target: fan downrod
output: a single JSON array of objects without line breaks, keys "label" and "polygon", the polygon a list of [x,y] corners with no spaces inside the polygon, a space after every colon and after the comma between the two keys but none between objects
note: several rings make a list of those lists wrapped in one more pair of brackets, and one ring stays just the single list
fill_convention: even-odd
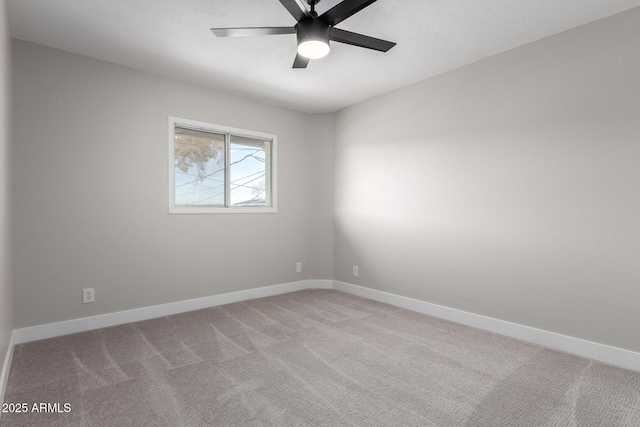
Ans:
[{"label": "fan downrod", "polygon": [[315,5],[316,5],[322,0],[307,0],[307,2],[310,6],[311,10],[310,9],[310,14],[314,19],[318,16],[316,12],[315,11]]}]

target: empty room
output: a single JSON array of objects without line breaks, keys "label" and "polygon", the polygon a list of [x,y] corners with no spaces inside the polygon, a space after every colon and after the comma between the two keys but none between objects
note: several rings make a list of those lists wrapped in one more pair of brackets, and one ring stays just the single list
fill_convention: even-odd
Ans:
[{"label": "empty room", "polygon": [[640,426],[640,0],[167,0],[0,0],[0,426],[185,426]]}]

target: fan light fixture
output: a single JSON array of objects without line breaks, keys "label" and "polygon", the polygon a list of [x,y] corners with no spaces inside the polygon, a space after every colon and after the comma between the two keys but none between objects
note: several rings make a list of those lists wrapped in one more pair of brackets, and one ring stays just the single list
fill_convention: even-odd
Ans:
[{"label": "fan light fixture", "polygon": [[318,59],[323,57],[327,55],[330,51],[330,47],[328,43],[322,40],[308,40],[298,44],[297,51],[300,55],[310,59]]},{"label": "fan light fixture", "polygon": [[311,59],[318,59],[327,55],[330,51],[329,41],[330,31],[329,24],[320,19],[306,19],[299,22],[296,28],[298,42],[297,53],[304,57]]}]

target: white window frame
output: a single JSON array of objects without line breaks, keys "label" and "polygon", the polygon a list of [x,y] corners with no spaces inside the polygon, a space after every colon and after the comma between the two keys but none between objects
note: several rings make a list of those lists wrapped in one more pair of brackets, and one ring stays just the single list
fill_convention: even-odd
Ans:
[{"label": "white window frame", "polygon": [[[263,133],[187,119],[169,116],[169,160],[168,164],[169,178],[169,214],[187,214],[252,213],[277,213],[277,135]],[[228,166],[229,152],[229,135],[241,137],[247,137],[271,141],[271,146],[266,161],[267,167],[266,184],[270,189],[270,196],[271,202],[270,206],[175,206],[175,130],[176,126],[208,132],[227,135],[227,140],[225,158],[227,165],[225,169],[226,182],[225,189],[227,194],[225,198],[227,205],[229,201],[229,170]]]}]

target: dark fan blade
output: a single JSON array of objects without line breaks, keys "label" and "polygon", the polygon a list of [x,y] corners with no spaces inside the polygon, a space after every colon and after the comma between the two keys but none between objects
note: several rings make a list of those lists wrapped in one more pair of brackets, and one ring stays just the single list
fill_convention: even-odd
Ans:
[{"label": "dark fan blade", "polygon": [[306,68],[309,62],[309,58],[304,57],[299,54],[297,54],[292,68]]},{"label": "dark fan blade", "polygon": [[346,19],[375,2],[377,0],[345,0],[343,1],[327,11],[322,15],[320,17],[332,26],[336,25]]},{"label": "dark fan blade", "polygon": [[385,52],[392,48],[396,43],[383,40],[335,28],[331,28],[330,33],[330,39],[334,41],[379,51]]},{"label": "dark fan blade", "polygon": [[262,36],[268,35],[291,34],[297,33],[295,27],[247,27],[245,28],[211,28],[211,30],[217,37],[239,37]]},{"label": "dark fan blade", "polygon": [[300,21],[310,16],[302,0],[279,0],[281,3],[297,21]]}]

